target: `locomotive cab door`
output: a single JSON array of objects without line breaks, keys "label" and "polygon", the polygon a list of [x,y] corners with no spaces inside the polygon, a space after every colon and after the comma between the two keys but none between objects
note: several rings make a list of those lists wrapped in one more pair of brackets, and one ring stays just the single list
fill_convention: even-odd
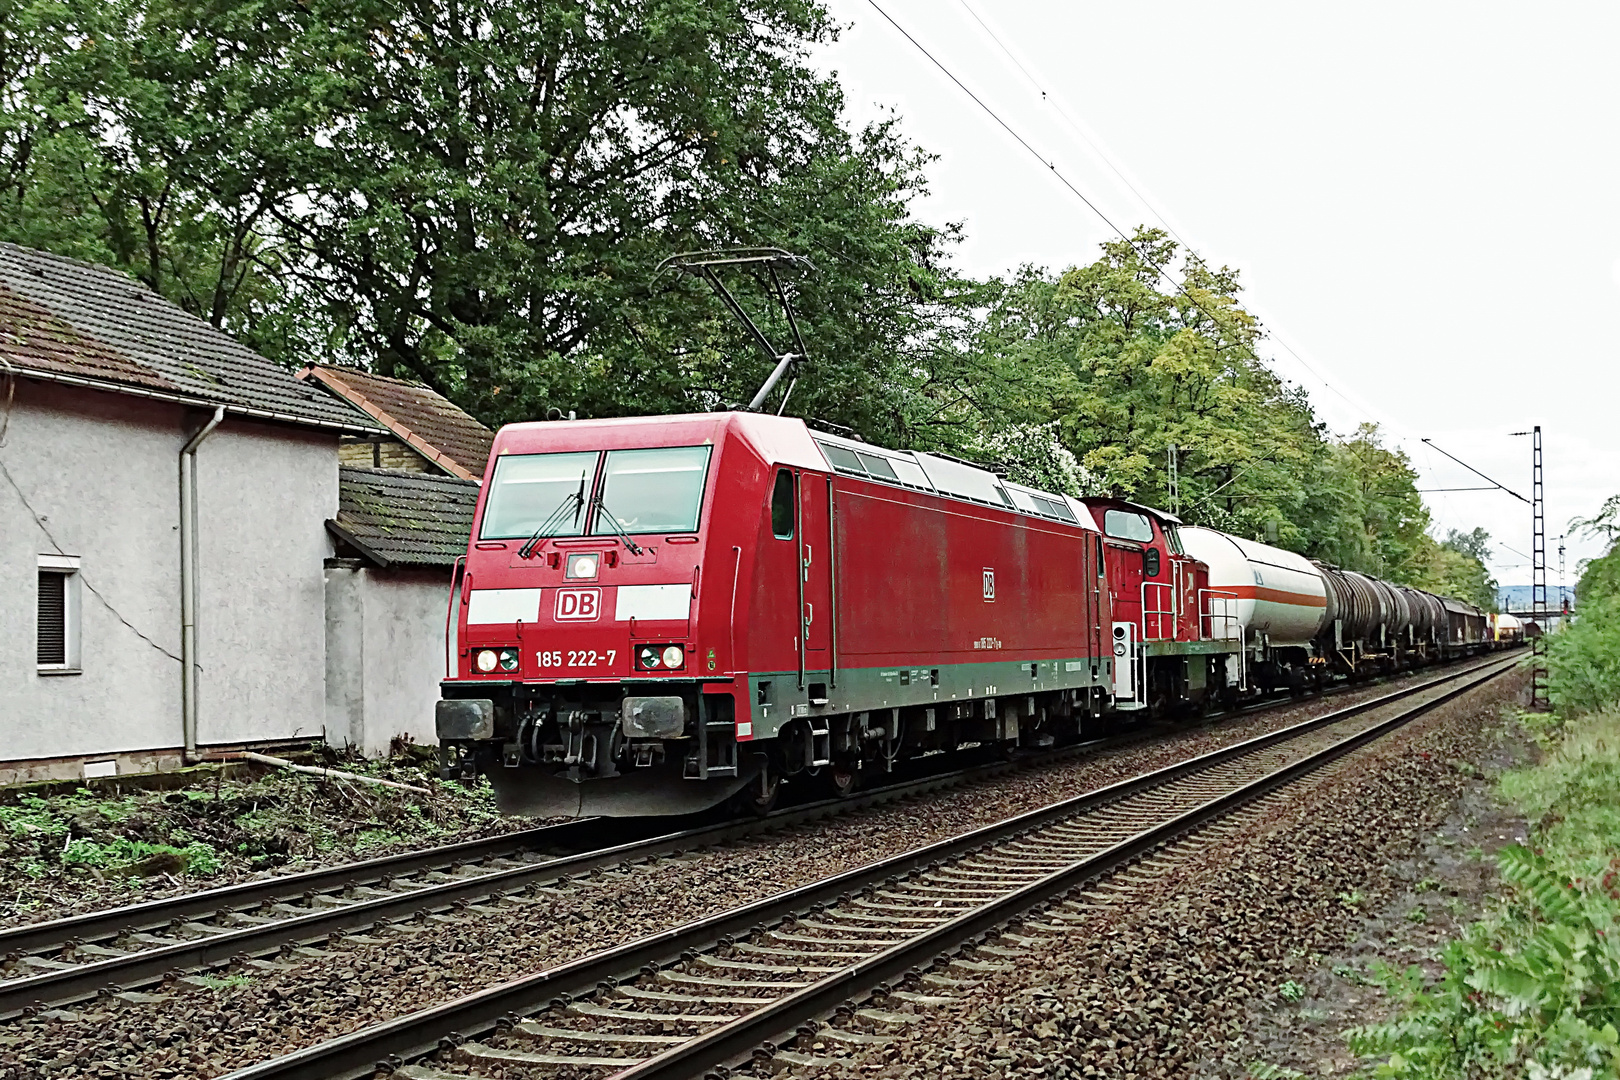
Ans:
[{"label": "locomotive cab door", "polygon": [[830,479],[813,473],[800,473],[800,508],[799,553],[802,584],[801,622],[805,672],[810,673],[831,672],[832,662],[831,655],[834,637],[833,578],[835,557],[832,515],[832,485]]},{"label": "locomotive cab door", "polygon": [[1105,541],[1105,553],[1114,621],[1129,621],[1136,625],[1138,639],[1142,629],[1142,606],[1144,575],[1144,553],[1142,547]]}]

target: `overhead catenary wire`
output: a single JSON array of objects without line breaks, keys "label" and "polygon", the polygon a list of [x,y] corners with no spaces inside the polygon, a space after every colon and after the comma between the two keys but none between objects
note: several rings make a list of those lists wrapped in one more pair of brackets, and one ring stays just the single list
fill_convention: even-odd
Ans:
[{"label": "overhead catenary wire", "polygon": [[[866,0],[873,9],[992,120],[1006,132],[1115,233],[1135,250],[1139,257],[1217,326],[1223,326],[1222,320],[1190,294],[1185,286],[1145,253],[1113,220],[1059,171],[1056,162],[1045,157],[1042,153],[891,15],[877,0]],[[1042,102],[1053,108],[1073,132],[1105,163],[1110,170],[1189,252],[1193,247],[1182,238],[1162,213],[1048,92],[1041,79],[1016,55],[967,0],[957,2],[1038,93]],[[1278,327],[1271,326],[1265,335],[1321,385],[1357,413],[1396,431],[1398,438],[1415,436],[1344,393],[1285,339]],[[1435,446],[1427,438],[1421,441],[1520,500],[1524,497]],[[1475,490],[1461,487],[1438,487],[1424,490],[1440,495],[1440,502],[1447,503],[1446,492]]]},{"label": "overhead catenary wire", "polygon": [[[1431,439],[1424,437],[1421,441],[1436,451],[1473,473],[1488,481],[1493,488],[1501,490],[1528,504],[1531,500],[1504,485],[1436,445]],[[1454,489],[1458,490],[1479,490],[1477,489]]]},{"label": "overhead catenary wire", "polygon": [[[1229,329],[1222,320],[1196,299],[1180,280],[1152,258],[1091,199],[1058,170],[1055,161],[1048,159],[1027,139],[967,85],[946,65],[903,26],[876,0],[866,0],[869,5],[919,52],[967,96],[988,116],[1044,167],[1068,190],[1135,251],[1140,258],[1194,307],[1218,326]],[[1361,415],[1376,419],[1366,406],[1353,400],[1325,377],[1274,329],[1267,335],[1324,387]]]},{"label": "overhead catenary wire", "polygon": [[1115,162],[1110,154],[1091,137],[1048,90],[1041,79],[1018,58],[967,0],[957,0],[960,5],[1037,92],[1042,102],[1050,106],[1081,141],[1085,143],[1120,181],[1185,249],[1192,250],[1193,245],[1180,235],[1164,213],[1141,191]]}]

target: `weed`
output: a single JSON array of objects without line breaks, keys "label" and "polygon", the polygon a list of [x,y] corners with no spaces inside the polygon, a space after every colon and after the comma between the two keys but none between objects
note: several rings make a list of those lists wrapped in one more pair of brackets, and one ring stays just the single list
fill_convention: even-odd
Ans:
[{"label": "weed", "polygon": [[1428,912],[1420,905],[1409,910],[1406,915],[1406,918],[1413,923],[1423,923],[1427,921],[1428,917]]},{"label": "weed", "polygon": [[[1380,968],[1379,978],[1403,1010],[1390,1023],[1362,1026],[1346,1033],[1354,1052],[1376,1060],[1370,1075],[1415,1080],[1520,1076],[1543,1080],[1588,1080],[1620,1074],[1620,854],[1620,669],[1620,587],[1588,596],[1589,569],[1581,594],[1582,618],[1549,641],[1551,715],[1521,714],[1519,726],[1547,752],[1542,763],[1502,774],[1498,789],[1533,822],[1529,846],[1509,845],[1495,856],[1506,895],[1440,953],[1441,975],[1432,982],[1415,966],[1402,973]],[[1619,549],[1592,564],[1607,587],[1620,581]]]},{"label": "weed", "polygon": [[1417,882],[1413,887],[1413,891],[1420,894],[1425,892],[1436,891],[1440,888],[1440,883],[1435,878],[1425,878]]},{"label": "weed", "polygon": [[1359,890],[1354,890],[1349,892],[1340,892],[1337,897],[1340,903],[1347,907],[1352,909],[1359,908],[1365,903],[1366,899],[1363,893]]},{"label": "weed", "polygon": [[1255,1061],[1248,1066],[1247,1075],[1252,1080],[1300,1080],[1307,1074],[1288,1067],[1262,1061]]},{"label": "weed", "polygon": [[482,834],[508,827],[496,810],[489,784],[444,783],[413,753],[403,761],[342,761],[344,768],[431,786],[432,797],[344,784],[283,771],[205,780],[182,790],[100,792],[85,788],[49,796],[26,794],[0,806],[0,920],[35,908],[73,900],[86,890],[112,893],[124,903],[149,880],[206,879],[273,869],[322,856],[341,859]]},{"label": "weed", "polygon": [[252,981],[252,977],[244,973],[234,973],[225,975],[204,975],[197,977],[196,981],[202,985],[211,989],[221,990],[237,988],[249,985]]},{"label": "weed", "polygon": [[1368,985],[1369,981],[1363,972],[1354,966],[1347,964],[1339,964],[1332,967],[1332,972],[1335,976],[1357,985]]},{"label": "weed", "polygon": [[1305,987],[1291,979],[1278,986],[1278,993],[1286,1002],[1298,1002],[1305,994]]}]

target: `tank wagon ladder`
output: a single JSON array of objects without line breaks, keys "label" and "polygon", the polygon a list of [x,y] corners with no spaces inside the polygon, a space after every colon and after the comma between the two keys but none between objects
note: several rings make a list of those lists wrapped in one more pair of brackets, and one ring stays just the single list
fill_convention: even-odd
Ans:
[{"label": "tank wagon ladder", "polygon": [[[1236,613],[1233,609],[1239,598],[1233,591],[1211,588],[1203,588],[1198,591],[1197,598],[1200,614],[1199,635],[1206,640],[1236,641],[1240,644],[1236,653],[1239,665],[1237,689],[1241,692],[1248,691],[1247,649],[1244,644],[1242,626]],[[1217,602],[1221,606],[1218,613],[1215,608]]]}]

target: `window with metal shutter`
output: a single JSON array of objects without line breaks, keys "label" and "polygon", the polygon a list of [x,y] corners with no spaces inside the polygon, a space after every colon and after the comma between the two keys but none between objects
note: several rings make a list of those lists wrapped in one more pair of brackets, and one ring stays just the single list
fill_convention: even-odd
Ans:
[{"label": "window with metal shutter", "polygon": [[66,574],[42,570],[38,574],[38,618],[37,661],[38,665],[65,665],[67,658]]}]

